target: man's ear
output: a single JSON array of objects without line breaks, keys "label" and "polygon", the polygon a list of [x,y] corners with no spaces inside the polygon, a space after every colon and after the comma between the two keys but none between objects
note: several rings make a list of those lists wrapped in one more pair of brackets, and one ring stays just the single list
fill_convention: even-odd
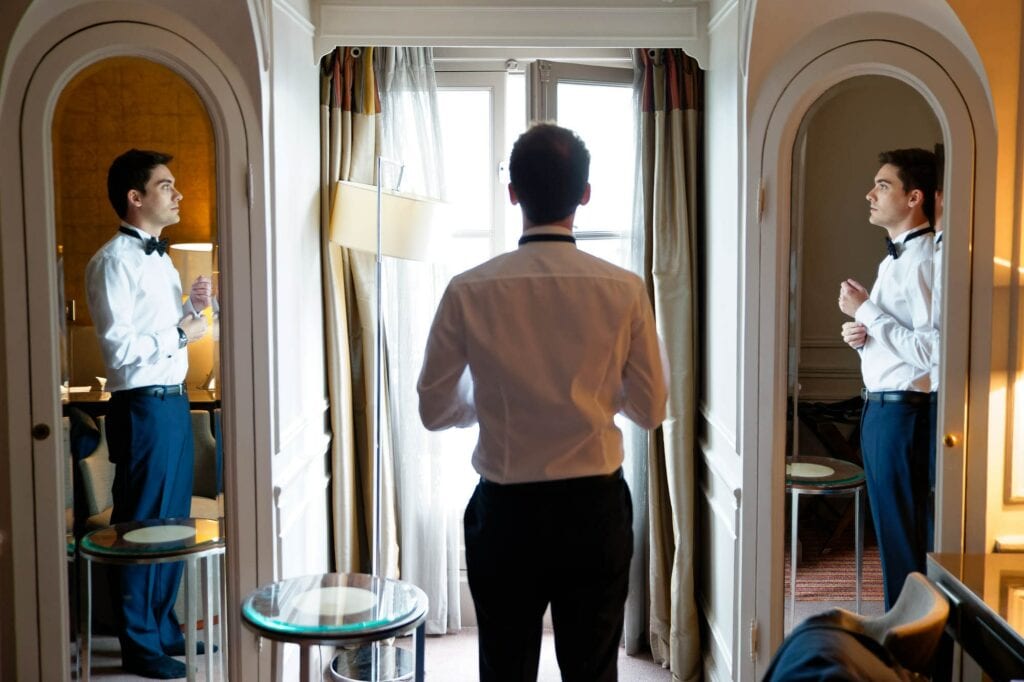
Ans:
[{"label": "man's ear", "polygon": [[915,206],[922,202],[924,197],[923,192],[919,189],[912,189],[908,194],[908,204],[911,208]]},{"label": "man's ear", "polygon": [[134,189],[130,189],[127,196],[128,204],[136,207],[141,206],[141,194],[138,190]]},{"label": "man's ear", "polygon": [[579,201],[579,205],[585,205],[589,202],[591,195],[591,187],[590,183],[586,183],[584,190],[581,196]]},{"label": "man's ear", "polygon": [[512,184],[510,182],[507,187],[508,187],[508,192],[510,203],[513,205],[518,205],[519,202],[518,197]]}]

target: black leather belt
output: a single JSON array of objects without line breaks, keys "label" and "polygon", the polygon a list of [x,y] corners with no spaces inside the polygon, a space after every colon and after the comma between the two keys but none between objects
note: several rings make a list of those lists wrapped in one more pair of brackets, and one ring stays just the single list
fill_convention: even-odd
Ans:
[{"label": "black leather belt", "polygon": [[172,396],[185,395],[187,391],[183,383],[173,385],[158,385],[139,387],[120,391],[121,393],[133,395],[142,395],[158,397],[162,398]]},{"label": "black leather belt", "polygon": [[866,389],[862,389],[861,395],[864,400],[885,403],[924,404],[934,403],[937,399],[937,392],[926,393],[915,391],[887,391],[873,392]]},{"label": "black leather belt", "polygon": [[498,490],[522,492],[541,491],[549,492],[564,491],[569,491],[573,489],[603,484],[624,478],[621,467],[610,473],[590,476],[530,482],[502,484],[481,477],[480,484],[492,490]]}]

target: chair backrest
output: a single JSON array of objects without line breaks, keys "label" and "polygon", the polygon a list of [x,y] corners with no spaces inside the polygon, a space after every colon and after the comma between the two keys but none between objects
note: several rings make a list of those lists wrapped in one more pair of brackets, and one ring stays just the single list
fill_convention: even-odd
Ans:
[{"label": "chair backrest", "polygon": [[918,672],[928,672],[949,614],[949,605],[945,597],[921,573],[913,572],[907,578],[895,604],[886,614],[877,618],[864,620],[864,630],[884,646],[903,667]]},{"label": "chair backrest", "polygon": [[65,509],[72,509],[74,505],[74,489],[73,466],[73,460],[71,448],[71,427],[70,418],[66,416],[62,418],[62,449],[64,461],[64,481]]},{"label": "chair backrest", "polygon": [[203,410],[191,410],[192,428],[194,451],[193,480],[193,495],[217,499],[217,458],[216,454],[217,446],[213,433],[213,426],[210,412]]},{"label": "chair backrest", "polygon": [[105,510],[113,504],[112,495],[112,488],[115,472],[115,465],[109,461],[109,454],[105,432],[105,417],[101,416],[96,419],[99,432],[99,442],[95,450],[89,456],[79,460],[79,470],[81,475],[88,516],[93,516]]}]

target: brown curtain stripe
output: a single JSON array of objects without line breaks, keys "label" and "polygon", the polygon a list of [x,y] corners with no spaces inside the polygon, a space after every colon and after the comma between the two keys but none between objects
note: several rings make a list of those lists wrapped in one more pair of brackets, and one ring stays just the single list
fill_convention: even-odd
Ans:
[{"label": "brown curtain stripe", "polygon": [[[373,47],[339,47],[321,60],[321,205],[322,257],[331,434],[331,499],[334,570],[369,572],[373,489],[371,432],[371,380],[367,375],[368,359],[372,358],[373,324],[373,255],[350,251],[330,241],[330,218],[335,184],[342,179],[369,184],[375,183],[375,160],[381,145],[381,107],[373,65]],[[382,501],[381,546],[381,567],[386,576],[397,577],[398,569],[392,451],[385,440]],[[382,416],[382,428],[387,432],[387,414]],[[383,402],[389,404],[385,389]]]},{"label": "brown curtain stripe", "polygon": [[637,214],[643,222],[645,274],[654,304],[658,330],[667,350],[670,371],[668,415],[661,428],[650,439],[648,466],[650,541],[650,645],[655,660],[669,667],[675,680],[699,680],[702,674],[699,623],[695,591],[696,465],[697,340],[698,308],[697,286],[698,238],[703,229],[702,184],[699,172],[702,167],[704,76],[694,60],[678,49],[637,50],[634,58],[639,71],[640,205]]}]

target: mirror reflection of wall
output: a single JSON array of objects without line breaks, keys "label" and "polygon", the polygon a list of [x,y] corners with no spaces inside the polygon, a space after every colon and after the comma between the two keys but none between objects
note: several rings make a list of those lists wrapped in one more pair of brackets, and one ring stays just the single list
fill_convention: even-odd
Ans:
[{"label": "mirror reflection of wall", "polygon": [[[80,72],[63,91],[54,114],[53,139],[56,238],[62,256],[67,338],[66,378],[72,386],[98,386],[97,378],[105,374],[86,303],[84,273],[89,259],[114,233],[118,222],[106,196],[106,174],[112,160],[128,148],[155,149],[175,156],[170,165],[183,196],[180,222],[163,232],[171,243],[216,243],[215,153],[211,121],[197,93],[178,74],[163,66],[141,58],[121,57],[101,61]],[[214,368],[216,356],[212,336],[189,348],[188,386],[199,386]],[[145,87],[121,87],[141,83]]]},{"label": "mirror reflection of wall", "polygon": [[[840,329],[847,317],[836,307],[840,281],[852,277],[871,289],[880,262],[885,256],[885,230],[869,223],[867,195],[879,166],[878,153],[890,149],[920,147],[930,150],[943,139],[940,125],[927,102],[908,84],[883,76],[860,76],[838,83],[819,98],[804,120],[794,148],[793,221],[791,236],[788,438],[786,455],[838,458],[860,464],[859,429],[861,377],[860,356],[841,340]],[[788,625],[836,604],[852,610],[855,564],[852,496],[806,499],[799,515],[799,532],[803,549],[798,562],[796,619],[786,619]],[[877,549],[873,547],[870,517],[865,513],[868,542],[865,550],[863,595],[865,613],[883,611]],[[851,596],[839,598],[830,595],[847,593]]]},{"label": "mirror reflection of wall", "polygon": [[[179,223],[169,226],[161,235],[171,243],[169,254],[181,276],[184,296],[197,274],[212,277],[217,287],[217,210],[214,137],[211,120],[198,94],[183,78],[162,65],[141,58],[119,57],[96,62],[76,75],[63,90],[56,105],[52,131],[58,283],[64,315],[61,323],[62,379],[70,388],[63,396],[66,479],[75,483],[65,493],[67,528],[78,536],[109,524],[114,466],[108,461],[104,417],[110,394],[103,392],[105,369],[86,300],[85,266],[100,247],[115,235],[119,220],[107,198],[106,180],[109,166],[115,158],[131,147],[168,153],[175,157],[168,165],[182,194]],[[219,394],[202,390],[218,379],[219,347],[214,309],[205,311],[212,334],[188,346],[189,368],[185,381],[191,402],[195,460],[191,516],[223,517],[222,478],[218,443]],[[113,634],[113,622],[103,566],[93,570],[93,632]],[[102,655],[119,655],[115,638],[95,641],[94,662],[102,661]],[[179,589],[177,611],[184,624],[183,591]]]},{"label": "mirror reflection of wall", "polygon": [[835,305],[841,280],[851,276],[870,288],[885,252],[885,230],[869,223],[866,196],[878,168],[877,153],[889,149],[919,147],[930,149],[943,138],[940,126],[926,101],[911,87],[896,79],[879,76],[862,76],[842,82],[823,95],[805,123],[805,167],[797,173],[803,184],[802,225],[802,256],[800,262],[800,355],[798,367],[802,399],[832,401],[858,395],[861,387],[859,357],[840,340],[839,331],[846,318]]}]

